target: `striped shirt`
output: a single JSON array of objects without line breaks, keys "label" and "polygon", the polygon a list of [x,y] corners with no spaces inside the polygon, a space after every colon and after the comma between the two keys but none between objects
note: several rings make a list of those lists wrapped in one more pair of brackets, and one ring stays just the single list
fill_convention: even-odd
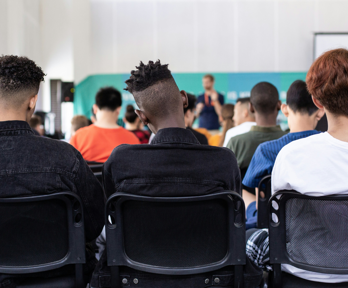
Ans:
[{"label": "striped shirt", "polygon": [[247,171],[242,183],[245,186],[252,188],[256,188],[263,177],[271,174],[273,169],[274,164],[277,156],[281,149],[286,145],[295,140],[301,139],[306,137],[320,133],[315,130],[307,130],[309,131],[304,131],[292,133],[289,133],[282,137],[276,140],[266,142],[259,145],[254,154]]}]

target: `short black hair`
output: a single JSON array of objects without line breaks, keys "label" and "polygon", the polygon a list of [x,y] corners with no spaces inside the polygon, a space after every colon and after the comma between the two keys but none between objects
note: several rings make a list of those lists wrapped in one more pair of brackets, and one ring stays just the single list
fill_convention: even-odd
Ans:
[{"label": "short black hair", "polygon": [[140,62],[140,65],[136,67],[139,70],[132,70],[130,79],[126,80],[127,88],[124,89],[130,93],[142,91],[159,81],[167,79],[173,79],[171,72],[168,68],[168,64],[162,65],[158,59],[155,63],[151,61],[145,66],[143,62]]},{"label": "short black hair", "polygon": [[182,106],[182,100],[180,96],[180,92],[168,67],[169,64],[161,65],[160,60],[155,62],[151,61],[145,66],[142,61],[135,71],[131,71],[130,79],[124,82],[127,84],[126,90],[133,94],[135,100],[139,108],[144,110],[156,117],[163,118],[167,117],[173,113],[183,112]]},{"label": "short black hair", "polygon": [[99,90],[96,95],[96,104],[100,110],[104,109],[107,110],[114,111],[119,107],[122,105],[122,96],[120,92],[116,89],[113,87],[104,87]]},{"label": "short black hair", "polygon": [[129,104],[128,106],[127,104],[125,115],[125,119],[130,123],[134,123],[138,116],[137,115],[135,112],[133,105]]},{"label": "short black hair", "polygon": [[40,84],[44,79],[45,74],[39,66],[37,66],[35,62],[31,60],[26,57],[22,57],[11,55],[2,55],[0,58],[0,97],[6,101],[11,102],[16,105],[21,105],[28,97],[33,96],[38,93]]},{"label": "short black hair", "polygon": [[236,101],[236,103],[240,102],[242,104],[250,103],[250,97],[245,97],[241,98],[238,98]]},{"label": "short black hair", "polygon": [[188,105],[185,109],[184,107],[184,113],[185,115],[188,110],[192,111],[195,107],[197,99],[193,94],[191,94],[187,93],[188,101]]},{"label": "short black hair", "polygon": [[317,111],[319,109],[315,105],[310,94],[309,93],[307,89],[307,86],[305,82],[301,80],[295,80],[291,85],[287,92],[286,102],[289,107],[295,112],[306,113],[310,115],[311,115]]},{"label": "short black hair", "polygon": [[260,82],[253,87],[250,94],[250,101],[254,108],[259,114],[266,115],[274,112],[276,108],[279,101],[279,94],[277,89],[275,86],[268,82]]}]

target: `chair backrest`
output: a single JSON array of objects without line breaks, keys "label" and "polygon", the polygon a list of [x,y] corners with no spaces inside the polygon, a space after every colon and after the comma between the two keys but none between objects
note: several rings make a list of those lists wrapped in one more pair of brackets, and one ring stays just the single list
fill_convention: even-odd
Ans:
[{"label": "chair backrest", "polygon": [[268,228],[268,202],[272,195],[271,186],[271,175],[266,175],[260,182],[258,186],[258,204],[257,223],[257,227],[260,228]]},{"label": "chair backrest", "polygon": [[314,272],[329,274],[348,274],[348,247],[347,243],[348,235],[348,196],[333,196],[313,197],[301,194],[295,191],[280,191],[271,197],[269,204],[269,226],[270,248],[270,262],[274,268],[274,287],[281,287],[281,269],[280,264],[289,264],[298,268]]},{"label": "chair backrest", "polygon": [[[108,200],[106,206],[106,236],[108,265],[113,267],[126,266],[145,272],[168,275],[189,275],[214,271],[226,266],[235,266],[235,282],[242,288],[243,275],[242,270],[246,260],[245,251],[245,209],[243,200],[236,192],[223,192],[211,195],[188,197],[149,197],[117,193],[113,194]],[[118,277],[112,277],[113,287],[120,287]],[[113,273],[119,274],[116,269],[112,269]]]},{"label": "chair backrest", "polygon": [[82,265],[85,261],[85,250],[84,219],[83,210],[80,198],[76,194],[69,192],[54,193],[56,194],[9,198],[0,198],[0,229],[2,235],[0,238],[0,273],[11,274],[27,274],[46,271],[54,269],[70,264],[76,264],[76,287],[81,287],[81,280],[83,283]]}]

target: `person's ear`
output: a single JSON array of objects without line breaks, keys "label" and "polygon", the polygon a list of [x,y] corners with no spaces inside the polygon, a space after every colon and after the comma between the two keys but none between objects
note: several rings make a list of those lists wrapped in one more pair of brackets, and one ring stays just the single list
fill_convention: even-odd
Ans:
[{"label": "person's ear", "polygon": [[281,109],[282,102],[279,100],[278,99],[277,107],[277,111],[280,111]]},{"label": "person's ear", "polygon": [[287,104],[282,104],[281,106],[281,110],[282,112],[285,116],[286,117],[288,118],[289,114],[289,108]]},{"label": "person's ear", "polygon": [[251,102],[249,102],[249,109],[251,113],[255,113],[255,110]]},{"label": "person's ear", "polygon": [[96,115],[98,111],[98,107],[95,103],[93,106],[93,111],[94,115]]},{"label": "person's ear", "polygon": [[312,96],[313,103],[320,109],[324,109],[324,107],[319,100]]},{"label": "person's ear", "polygon": [[325,113],[324,109],[318,109],[318,111],[316,113],[316,120],[319,121],[325,114]]},{"label": "person's ear", "polygon": [[183,90],[180,91],[180,92],[182,99],[183,103],[183,107],[186,108],[188,107],[188,100],[187,93]]},{"label": "person's ear", "polygon": [[34,110],[37,102],[38,96],[39,95],[34,95],[36,96],[31,97],[29,101],[28,110]]},{"label": "person's ear", "polygon": [[143,111],[136,109],[135,108],[135,113],[137,114],[141,121],[144,125],[148,125],[150,122],[149,120]]},{"label": "person's ear", "polygon": [[249,109],[250,109],[250,107],[246,109],[244,109],[242,113],[243,117],[243,118],[247,118],[249,113],[248,110]]}]

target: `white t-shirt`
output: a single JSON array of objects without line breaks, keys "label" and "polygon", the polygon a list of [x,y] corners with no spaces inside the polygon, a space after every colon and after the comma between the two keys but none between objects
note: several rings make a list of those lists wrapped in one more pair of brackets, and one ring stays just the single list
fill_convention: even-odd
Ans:
[{"label": "white t-shirt", "polygon": [[230,139],[235,136],[246,133],[250,131],[251,127],[256,125],[256,122],[245,122],[241,124],[228,130],[226,133],[225,138],[223,145],[223,147],[226,147]]},{"label": "white t-shirt", "polygon": [[[348,194],[347,176],[348,166],[348,142],[343,142],[333,137],[326,132],[291,142],[281,150],[276,159],[272,174],[272,193],[282,190],[295,190],[298,192],[312,196],[322,196],[338,194]],[[348,282],[348,275],[330,274],[317,273],[299,269],[290,265],[282,265],[282,270],[304,279],[320,282],[331,283]]]}]

